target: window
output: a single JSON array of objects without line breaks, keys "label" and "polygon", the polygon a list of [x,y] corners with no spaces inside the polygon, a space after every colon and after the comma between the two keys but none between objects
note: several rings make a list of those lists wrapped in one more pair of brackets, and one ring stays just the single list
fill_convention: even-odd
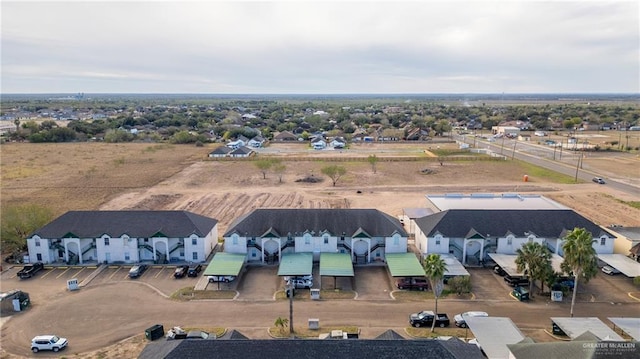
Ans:
[{"label": "window", "polygon": [[35,240],[35,245],[36,247],[40,247],[40,240],[38,239]]},{"label": "window", "polygon": [[192,245],[194,245],[194,246],[198,244],[198,239],[196,238],[192,238]]},{"label": "window", "polygon": [[512,245],[512,238],[507,238],[507,245]]},{"label": "window", "polygon": [[305,244],[308,244],[306,245],[310,244],[310,238],[311,237],[307,236],[305,238]]},{"label": "window", "polygon": [[399,236],[398,238],[397,236],[393,238],[393,245],[398,246],[399,244]]},{"label": "window", "polygon": [[198,260],[198,252],[193,252],[192,257],[192,259],[195,260],[193,261]]},{"label": "window", "polygon": [[184,258],[185,255],[184,250],[180,250],[179,255],[181,258]]},{"label": "window", "polygon": [[436,239],[435,241],[435,245],[440,245],[441,243],[440,239]]},{"label": "window", "polygon": [[125,252],[124,255],[125,261],[129,261],[130,259],[130,254],[127,252]]},{"label": "window", "polygon": [[108,238],[104,238],[104,244],[105,246],[109,246],[110,244],[110,239]]},{"label": "window", "polygon": [[601,238],[600,241],[600,245],[602,246],[606,245],[606,238]]},{"label": "window", "polygon": [[37,259],[37,261],[42,261],[42,255],[41,253],[37,253],[36,255]]},{"label": "window", "polygon": [[329,241],[328,237],[324,237],[324,244],[328,244],[329,242]]},{"label": "window", "polygon": [[233,236],[232,239],[232,244],[234,245],[238,245],[238,238],[237,236]]}]

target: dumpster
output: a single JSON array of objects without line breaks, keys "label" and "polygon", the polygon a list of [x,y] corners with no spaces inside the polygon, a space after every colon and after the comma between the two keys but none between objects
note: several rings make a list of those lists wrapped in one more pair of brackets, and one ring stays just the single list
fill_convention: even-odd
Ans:
[{"label": "dumpster", "polygon": [[512,294],[520,301],[528,301],[529,299],[529,290],[526,288],[520,286],[516,286],[513,291]]},{"label": "dumpster", "polygon": [[161,324],[157,324],[151,327],[150,327],[145,330],[145,338],[152,341],[163,337],[165,333],[164,334],[164,329],[162,325]]}]

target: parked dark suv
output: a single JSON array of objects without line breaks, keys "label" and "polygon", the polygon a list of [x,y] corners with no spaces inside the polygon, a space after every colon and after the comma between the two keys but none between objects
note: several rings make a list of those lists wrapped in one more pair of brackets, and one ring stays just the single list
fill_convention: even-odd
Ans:
[{"label": "parked dark suv", "polygon": [[181,265],[177,267],[176,268],[173,275],[175,279],[176,278],[182,278],[186,275],[189,268],[188,265]]},{"label": "parked dark suv", "polygon": [[188,268],[188,272],[187,273],[188,277],[197,277],[201,271],[202,269],[202,265],[198,264],[199,265],[193,265]]}]

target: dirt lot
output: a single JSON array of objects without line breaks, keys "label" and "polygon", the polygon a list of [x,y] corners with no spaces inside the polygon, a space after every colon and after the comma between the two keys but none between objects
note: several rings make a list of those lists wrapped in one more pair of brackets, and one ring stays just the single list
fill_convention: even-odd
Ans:
[{"label": "dirt lot", "polygon": [[[513,192],[542,194],[569,206],[588,218],[603,225],[614,223],[629,226],[640,226],[640,211],[622,202],[640,200],[640,194],[621,193],[609,187],[592,183],[560,184],[546,178],[529,177],[529,182],[522,182],[524,170],[517,161],[446,161],[441,165],[424,154],[429,145],[395,146],[370,145],[351,152],[311,152],[304,150],[294,157],[309,155],[309,161],[285,160],[286,169],[281,183],[275,173],[267,173],[266,180],[251,161],[215,161],[206,158],[213,147],[178,146],[147,144],[96,144],[2,144],[1,178],[1,208],[11,204],[34,203],[49,207],[57,216],[69,210],[94,209],[182,209],[219,219],[219,234],[223,234],[232,220],[258,207],[315,208],[375,208],[393,215],[400,214],[403,208],[425,206],[424,194],[453,192],[460,193],[490,192],[495,193]],[[115,301],[124,306],[134,306],[145,300],[145,312],[126,311],[127,315],[117,316],[104,312],[101,320],[146,323],[151,319],[176,321],[174,313],[148,317],[149,313],[165,312],[168,301],[145,287],[126,284],[112,284],[78,293],[71,302],[62,301],[65,290],[44,291],[40,300],[52,302],[41,308],[60,310],[43,329],[53,325],[56,317],[78,311],[80,316],[93,312],[96,303],[106,300]],[[375,174],[367,161],[338,163],[347,168],[347,174],[333,187],[330,180],[319,171],[325,165],[322,156],[368,156],[369,153],[380,157]],[[138,353],[145,342],[138,337],[110,349],[84,353],[73,357],[110,358],[133,357],[122,353]],[[124,330],[111,329],[101,334],[101,341],[110,345],[124,338],[122,332],[141,332],[141,324],[125,325]],[[205,310],[206,304],[191,305],[175,304],[191,318],[198,319],[198,310]],[[382,160],[387,156],[407,156],[407,152],[421,159],[389,162]],[[96,348],[90,337],[83,342],[79,338],[74,342],[77,348]],[[311,176],[324,179],[318,183],[305,183],[296,181]],[[81,337],[84,325],[64,329]],[[38,317],[39,308],[35,307],[22,318]],[[363,327],[372,326],[371,321],[354,318]],[[625,164],[638,162],[636,158],[620,158]],[[287,154],[288,148],[274,148],[277,152]],[[403,316],[394,326],[403,327]],[[251,337],[251,328],[240,329]],[[462,310],[454,302],[451,310]],[[261,322],[260,327],[268,327],[271,323]],[[2,338],[4,343],[7,334],[3,329]],[[114,297],[115,290],[123,296]],[[26,333],[14,334],[26,338]],[[599,161],[608,165],[612,161]],[[5,353],[1,357],[12,357]]]}]

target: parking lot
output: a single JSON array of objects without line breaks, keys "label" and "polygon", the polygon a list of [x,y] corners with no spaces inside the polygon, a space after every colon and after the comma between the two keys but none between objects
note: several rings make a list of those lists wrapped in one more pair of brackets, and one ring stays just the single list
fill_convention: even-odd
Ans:
[{"label": "parking lot", "polygon": [[[101,270],[99,274],[93,275],[98,266],[47,266],[33,278],[25,280],[19,279],[16,274],[22,267],[16,266],[2,271],[2,291],[17,289],[30,293],[33,301],[45,300],[47,295],[66,289],[68,280],[77,279],[79,284],[84,284],[89,288],[110,283],[135,281],[148,284],[167,297],[181,288],[194,287],[199,280],[206,280],[201,276],[195,277],[173,278],[176,265],[152,265],[138,278],[132,279],[127,275],[132,265],[109,265]],[[326,290],[337,288],[344,291],[353,291],[357,293],[357,300],[392,300],[390,293],[396,289],[384,266],[356,266],[354,269],[355,277],[322,277],[320,281],[318,264],[313,267],[314,287]],[[247,265],[234,283],[208,283],[207,290],[234,290],[238,292],[237,300],[245,301],[273,301],[276,293],[284,289],[283,279],[277,275],[278,266]],[[587,283],[581,282],[578,288],[578,300],[618,303],[635,301],[627,294],[636,291],[630,279],[623,275],[610,276],[599,272],[597,276]],[[477,300],[512,300],[510,294],[512,287],[508,286],[501,277],[488,268],[468,268],[472,281],[472,292]],[[533,292],[535,298],[538,289]],[[90,276],[95,276],[87,283]]]}]

